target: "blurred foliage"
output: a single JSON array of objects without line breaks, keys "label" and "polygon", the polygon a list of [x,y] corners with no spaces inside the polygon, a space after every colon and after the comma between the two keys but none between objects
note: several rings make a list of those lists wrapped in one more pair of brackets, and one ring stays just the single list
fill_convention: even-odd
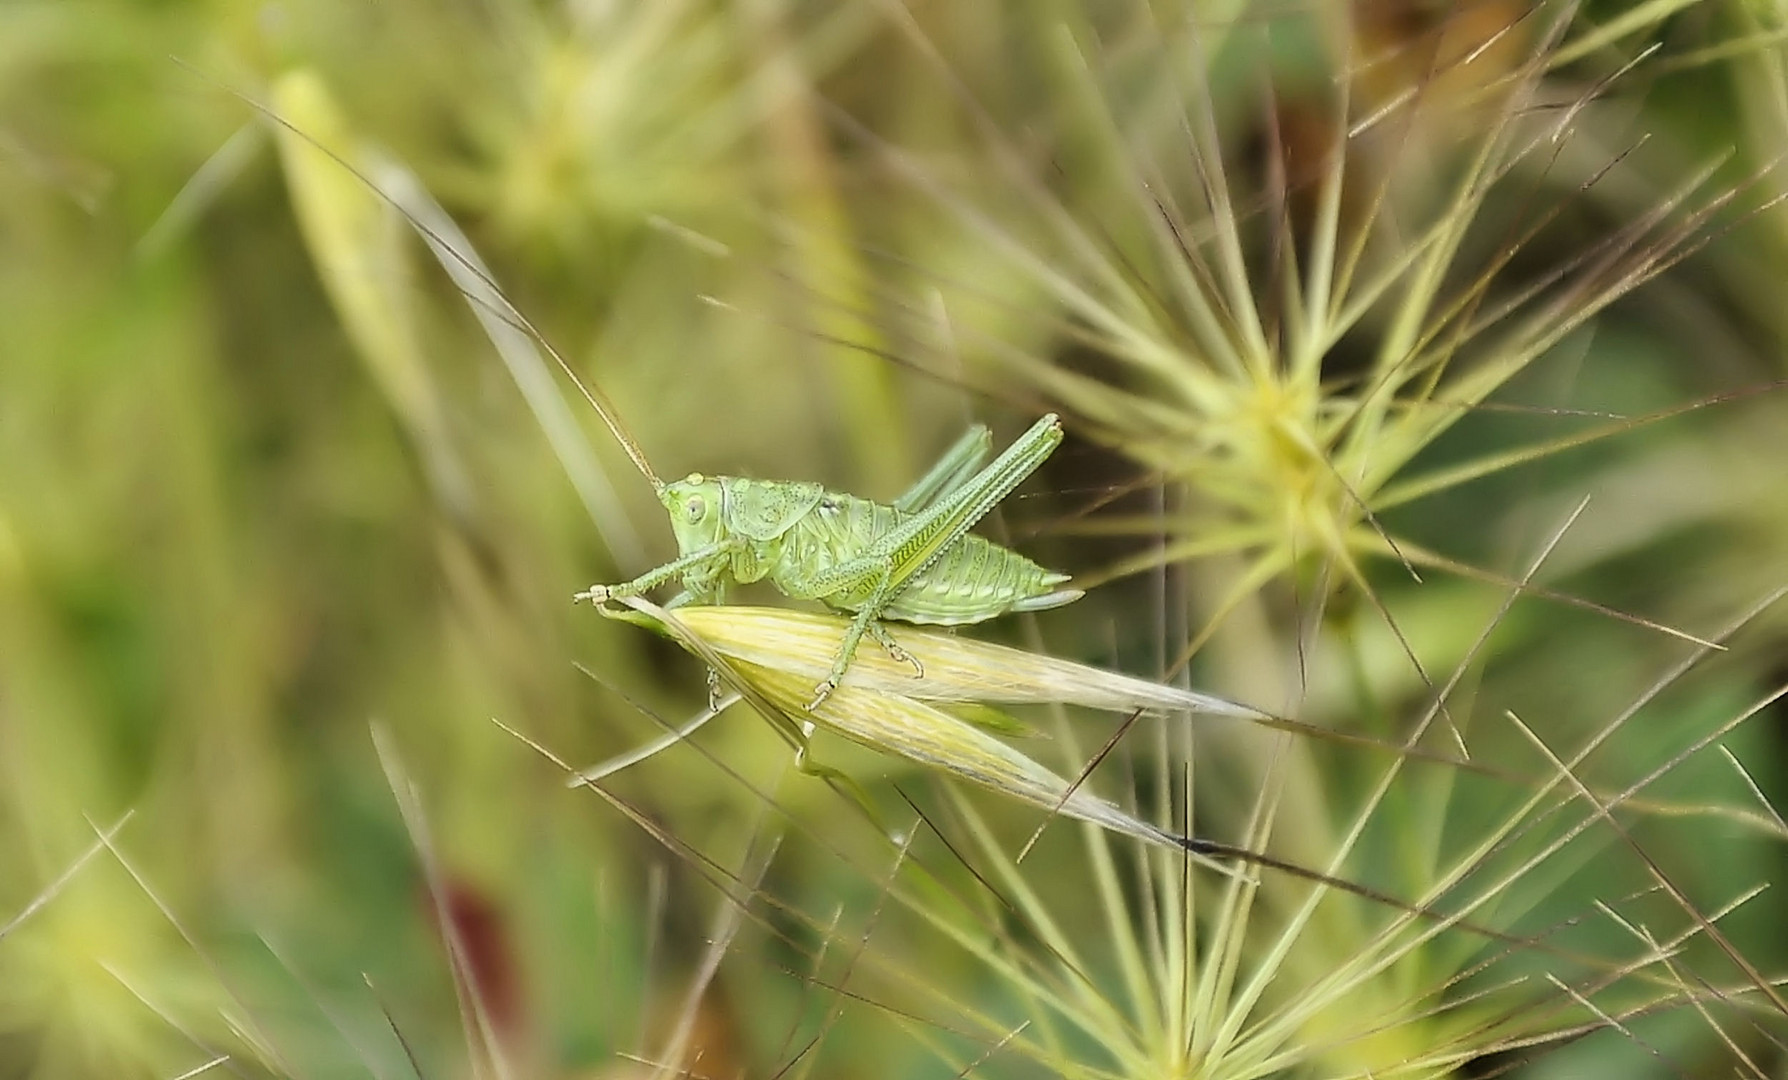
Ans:
[{"label": "blurred foliage", "polygon": [[[201,2],[12,0],[0,16],[0,1077],[178,1076],[207,1064],[246,1076],[998,1076],[1781,1075],[1788,1016],[1761,986],[1788,964],[1782,877],[1783,709],[1748,710],[1788,677],[1777,590],[1788,584],[1788,396],[1783,393],[1788,12],[1762,2],[1359,4],[680,0]],[[373,183],[415,215],[444,209],[527,320],[609,399],[655,469],[812,479],[878,499],[897,493],[973,416],[1009,437],[1046,407],[1062,411],[1071,440],[987,530],[1099,587],[1072,608],[975,632],[1134,673],[1193,684],[1344,735],[1351,743],[1145,717],[1087,783],[1157,824],[1206,831],[1473,921],[1451,932],[1353,896],[1302,909],[1309,885],[1269,874],[1258,898],[1216,873],[1198,890],[1134,841],[1052,824],[1037,811],[823,734],[814,748],[876,807],[791,770],[788,744],[742,708],[590,792],[492,718],[577,768],[650,740],[703,703],[703,667],[655,636],[570,606],[576,589],[635,576],[674,553],[654,495],[568,380],[503,333],[515,317],[454,287],[466,264],[430,249]],[[1116,728],[1041,710],[1028,753],[1073,778]],[[1312,319],[1312,272],[1409,265],[1348,320]],[[1573,999],[1546,982],[1647,943],[1681,946]],[[1480,317],[1531,301],[1518,332]],[[1593,807],[1640,783],[1609,826]],[[1450,876],[1485,843],[1476,884]]]}]

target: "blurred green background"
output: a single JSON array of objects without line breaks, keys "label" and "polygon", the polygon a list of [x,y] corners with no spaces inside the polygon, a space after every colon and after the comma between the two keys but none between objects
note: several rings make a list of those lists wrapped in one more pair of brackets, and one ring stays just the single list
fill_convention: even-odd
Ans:
[{"label": "blurred green background", "polygon": [[[1040,1006],[912,913],[884,916],[888,845],[830,788],[786,773],[788,749],[742,709],[607,785],[663,831],[643,830],[490,720],[501,719],[577,767],[632,748],[700,707],[703,670],[669,645],[569,604],[575,590],[636,575],[675,553],[653,494],[562,375],[511,367],[406,220],[243,98],[263,104],[391,190],[407,169],[459,225],[516,306],[615,407],[657,469],[801,478],[888,500],[974,418],[1007,440],[1047,407],[1064,413],[1070,441],[995,526],[1027,552],[1099,586],[1031,633],[995,623],[985,634],[1153,677],[1192,641],[1194,684],[1322,724],[1398,741],[1456,670],[1463,678],[1427,745],[1521,772],[1552,770],[1502,718],[1512,709],[1562,753],[1615,734],[1579,775],[1608,792],[1674,766],[1627,825],[1683,896],[1652,895],[1678,923],[1782,878],[1783,710],[1745,711],[1785,677],[1783,615],[1768,606],[1717,654],[1679,671],[1693,647],[1659,627],[1712,637],[1788,584],[1788,399],[1782,393],[1788,212],[1774,205],[1788,133],[1783,11],[1761,2],[1542,5],[802,2],[790,0],[11,2],[0,6],[0,1021],[0,1077],[243,1075],[775,1076],[1137,1075],[1083,1034],[1064,1038],[1047,1065],[943,1026],[935,995],[1011,1030]],[[1716,1011],[1674,1006],[1556,1049],[1454,1035],[1452,1056],[1371,1067],[1313,1053],[1251,1075],[1783,1075],[1784,1018],[1734,956],[1768,978],[1788,956],[1779,888],[1724,921],[1731,948],[1690,949]],[[1313,452],[1283,425],[1232,438],[1207,388],[1277,386],[1201,348],[1210,333],[1247,345],[1238,292],[1255,290],[1257,323],[1312,357],[1299,414],[1319,420],[1370,394],[1387,340],[1447,349],[1421,394],[1534,347],[1434,433]],[[1397,275],[1326,348],[1298,344],[1286,280],[1316,266],[1328,163],[1346,161],[1339,265],[1394,266],[1441,222],[1460,226],[1425,315]],[[1284,461],[1310,459],[1498,467],[1365,516],[1371,491],[1331,497],[1355,552],[1390,534],[1410,547],[1338,570]],[[1468,798],[1424,772],[1381,809],[1372,850],[1338,869],[1415,898],[1399,837],[1453,846],[1507,808],[1518,783]],[[1613,832],[1595,854],[1533,875],[1509,919],[1566,919],[1659,881]],[[1353,757],[1318,745],[1278,842],[1291,858],[1370,785]],[[1123,936],[1085,891],[1087,850],[1052,836],[1022,868],[1073,929]],[[850,747],[830,749],[893,818],[964,797],[948,780]],[[1239,759],[1202,791],[1220,828],[1245,821],[1262,757],[1211,742]],[[1536,580],[1600,608],[1505,593],[1581,498],[1590,503]],[[1148,225],[1156,201],[1185,210],[1188,272],[1176,274]],[[1073,294],[1127,292],[1136,354]],[[850,984],[855,952],[879,953],[928,989]],[[966,797],[1019,847],[1039,815],[980,792]],[[718,881],[767,867],[736,940]],[[1225,299],[1202,332],[1172,299],[1173,283]],[[456,927],[472,973],[457,994],[440,928]],[[1098,947],[1086,986],[1121,983],[1119,949]],[[1056,766],[1071,776],[1113,730],[1107,720]],[[1404,570],[1418,547],[1483,573]],[[1538,330],[1488,318],[1517,300],[1543,312]],[[1225,1075],[1192,1053],[1154,1075]],[[1506,120],[1521,153],[1483,151]],[[128,812],[113,851],[91,849]]]}]

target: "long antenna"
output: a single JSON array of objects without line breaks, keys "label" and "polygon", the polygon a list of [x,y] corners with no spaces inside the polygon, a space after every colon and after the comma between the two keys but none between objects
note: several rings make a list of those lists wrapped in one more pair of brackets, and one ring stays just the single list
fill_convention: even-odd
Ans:
[{"label": "long antenna", "polygon": [[[489,290],[501,306],[495,314],[539,344],[590,405],[640,473],[657,493],[665,486],[653,470],[638,444],[629,434],[607,396],[598,389],[586,384],[542,332],[517,308],[493,277],[374,180],[367,172],[281,115],[278,111],[243,92],[216,79],[174,55],[172,61],[195,76],[238,99],[272,123],[308,144],[352,175],[401,216],[439,252],[443,252]],[[461,292],[472,302],[489,306],[487,301],[462,288]]]}]

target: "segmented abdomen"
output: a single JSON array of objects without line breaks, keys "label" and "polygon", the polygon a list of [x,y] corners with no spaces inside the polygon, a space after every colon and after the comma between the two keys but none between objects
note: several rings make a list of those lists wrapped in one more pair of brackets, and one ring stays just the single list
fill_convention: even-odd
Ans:
[{"label": "segmented abdomen", "polygon": [[[1082,594],[1076,590],[1059,588],[1069,576],[1047,570],[1027,558],[970,533],[941,553],[931,565],[908,580],[883,611],[881,617],[915,623],[957,625],[979,622],[1013,610],[1040,610],[1069,602]],[[911,515],[853,496],[828,493],[818,505],[778,540],[769,575],[788,595],[820,599],[834,608],[856,611],[868,601],[872,584],[826,595],[801,587],[819,571],[861,559],[872,542],[908,520]]]},{"label": "segmented abdomen", "polygon": [[1069,575],[1052,572],[1025,557],[971,533],[946,550],[929,568],[912,578],[884,611],[882,616],[908,622],[949,625],[974,623],[1014,610],[1040,610],[1068,602],[1081,596],[1080,591],[1059,589]]}]

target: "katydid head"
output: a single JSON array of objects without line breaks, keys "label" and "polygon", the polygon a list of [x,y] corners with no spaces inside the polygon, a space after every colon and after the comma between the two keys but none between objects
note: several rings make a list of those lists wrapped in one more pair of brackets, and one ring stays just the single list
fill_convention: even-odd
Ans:
[{"label": "katydid head", "polygon": [[680,553],[687,554],[715,544],[720,540],[722,528],[722,486],[719,478],[693,473],[682,480],[665,485],[660,489],[659,498],[668,511]]}]

